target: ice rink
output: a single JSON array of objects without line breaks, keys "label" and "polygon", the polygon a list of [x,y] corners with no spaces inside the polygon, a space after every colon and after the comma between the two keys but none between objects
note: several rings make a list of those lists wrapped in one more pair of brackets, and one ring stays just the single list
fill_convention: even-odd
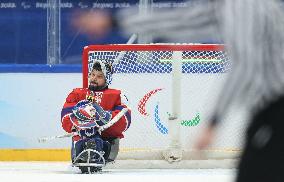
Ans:
[{"label": "ice rink", "polygon": [[66,162],[0,162],[0,178],[2,182],[18,182],[22,181],[33,182],[52,182],[56,181],[61,182],[89,182],[91,181],[96,182],[111,181],[136,182],[157,181],[161,182],[165,181],[182,182],[180,181],[195,182],[233,182],[234,180],[236,169],[107,169],[103,170],[103,172],[95,174],[80,174],[79,170],[71,167],[70,163]]}]

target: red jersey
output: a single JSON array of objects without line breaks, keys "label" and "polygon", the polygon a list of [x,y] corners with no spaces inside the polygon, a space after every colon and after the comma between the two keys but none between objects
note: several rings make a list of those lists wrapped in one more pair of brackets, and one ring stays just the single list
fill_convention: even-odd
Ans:
[{"label": "red jersey", "polygon": [[[87,100],[98,103],[105,111],[111,111],[112,115],[112,118],[116,116],[121,110],[127,106],[121,103],[121,91],[114,89],[106,89],[99,91],[92,91],[87,88],[76,88],[68,95],[64,104],[61,114],[61,121],[63,129],[70,134],[74,128],[69,116],[73,108],[79,101],[83,100]],[[130,110],[113,125],[107,129],[102,132],[102,138],[123,138],[123,132],[129,128],[131,120],[131,114]],[[80,139],[79,135],[72,138],[76,141]]]}]

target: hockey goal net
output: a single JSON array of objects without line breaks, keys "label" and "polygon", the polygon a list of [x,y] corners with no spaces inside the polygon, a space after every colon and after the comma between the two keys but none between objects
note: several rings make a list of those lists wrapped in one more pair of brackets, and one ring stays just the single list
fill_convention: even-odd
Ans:
[{"label": "hockey goal net", "polygon": [[[162,44],[153,44],[141,45],[97,45],[85,46],[83,54],[83,86],[88,87],[88,75],[91,70],[94,61],[100,61],[107,62],[112,64],[114,73],[109,87],[122,90],[128,101],[127,105],[132,109],[132,122],[130,127],[125,133],[125,139],[121,140],[119,159],[142,159],[175,161],[200,158],[200,155],[194,151],[193,146],[196,139],[202,130],[208,123],[208,118],[216,105],[216,101],[228,72],[230,71],[231,63],[225,51],[223,45],[193,44],[186,45]],[[223,123],[219,128],[217,137],[213,145],[205,152],[206,158],[221,159],[236,157],[240,150],[243,133],[243,122],[238,116],[238,112],[236,109],[233,114],[227,114]]]}]

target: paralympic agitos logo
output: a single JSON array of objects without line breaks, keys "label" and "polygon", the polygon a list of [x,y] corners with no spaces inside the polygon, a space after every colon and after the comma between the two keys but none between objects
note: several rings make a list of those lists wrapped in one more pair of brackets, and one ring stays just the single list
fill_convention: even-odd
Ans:
[{"label": "paralympic agitos logo", "polygon": [[[163,90],[162,88],[159,88],[152,90],[144,95],[142,99],[139,101],[138,106],[138,112],[144,116],[149,116],[148,112],[146,111],[146,107],[147,103],[150,98],[151,97],[155,95],[159,92]],[[154,119],[155,125],[159,132],[160,132],[163,134],[168,134],[168,129],[165,125],[163,121],[162,123],[160,116],[159,115],[159,105],[158,101],[155,105],[154,110]],[[183,126],[195,126],[199,124],[200,120],[200,114],[198,113],[196,113],[194,118],[189,120],[183,120],[179,123]],[[167,114],[169,115],[168,111]]]}]

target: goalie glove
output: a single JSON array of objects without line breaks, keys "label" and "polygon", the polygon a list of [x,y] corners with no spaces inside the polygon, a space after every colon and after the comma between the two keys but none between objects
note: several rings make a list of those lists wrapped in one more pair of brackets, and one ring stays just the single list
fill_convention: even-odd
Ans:
[{"label": "goalie glove", "polygon": [[95,127],[102,126],[106,124],[111,120],[112,116],[111,112],[109,111],[105,111],[101,106],[96,103],[90,103],[92,102],[85,100],[81,100],[83,101],[78,102],[72,111],[76,119],[71,122],[78,128],[81,129],[83,129]]},{"label": "goalie glove", "polygon": [[110,111],[105,111],[101,106],[96,103],[94,103],[92,104],[95,109],[96,113],[94,117],[95,117],[96,123],[100,126],[102,126],[108,123],[109,123],[109,122],[112,118],[112,112]]},{"label": "goalie glove", "polygon": [[93,120],[95,119],[96,111],[95,109],[89,101],[85,100],[78,102],[74,107],[72,111],[76,118],[82,123],[88,122]]}]

